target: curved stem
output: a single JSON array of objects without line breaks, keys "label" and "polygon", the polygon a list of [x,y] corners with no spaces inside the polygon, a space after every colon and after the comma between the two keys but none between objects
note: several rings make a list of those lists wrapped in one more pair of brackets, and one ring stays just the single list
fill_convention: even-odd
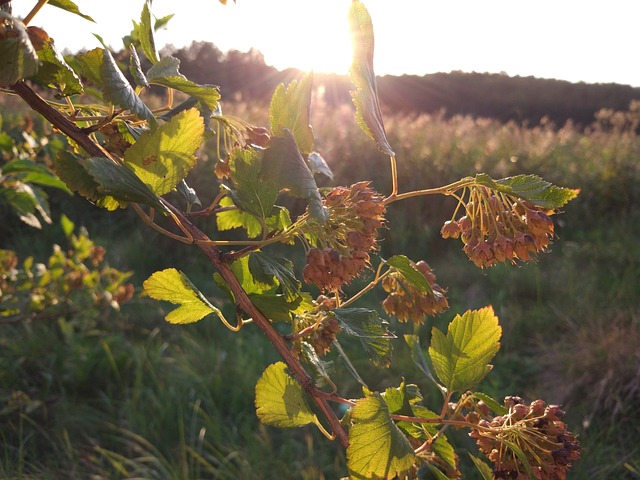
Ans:
[{"label": "curved stem", "polygon": [[465,177],[465,178],[445,186],[429,189],[419,190],[408,192],[385,198],[384,203],[386,204],[418,196],[439,194],[448,195],[452,195],[455,191],[475,183],[475,179],[472,177]]},{"label": "curved stem", "polygon": [[380,275],[380,272],[385,263],[380,263],[377,270],[375,278],[367,285],[360,290],[360,291],[341,304],[341,308],[345,308],[355,302],[372,289],[385,277],[390,273],[390,270]]}]

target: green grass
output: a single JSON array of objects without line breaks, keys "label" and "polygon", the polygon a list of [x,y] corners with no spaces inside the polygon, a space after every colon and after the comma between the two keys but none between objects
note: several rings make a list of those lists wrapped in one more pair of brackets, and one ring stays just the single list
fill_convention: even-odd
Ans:
[{"label": "green grass", "polygon": [[[502,345],[493,370],[479,389],[497,397],[514,394],[565,404],[570,429],[579,433],[585,451],[571,478],[639,478],[640,460],[638,356],[640,273],[640,208],[640,140],[631,129],[609,129],[604,121],[583,133],[569,126],[558,130],[546,125],[526,127],[458,116],[448,120],[435,116],[409,118],[390,116],[387,125],[390,143],[397,149],[401,191],[440,185],[481,170],[497,176],[534,172],[561,185],[583,190],[556,220],[558,239],[536,264],[477,270],[463,254],[459,241],[440,239],[439,228],[451,213],[451,199],[421,198],[392,205],[381,254],[404,253],[414,260],[425,259],[436,271],[439,284],[447,288],[452,309],[418,329],[425,346],[432,326],[443,329],[454,314],[492,303],[503,327]],[[212,317],[190,326],[172,326],[164,323],[162,305],[138,298],[117,314],[87,320],[88,329],[48,320],[0,327],[0,477],[31,479],[65,478],[250,479],[333,479],[345,474],[344,452],[311,428],[281,431],[258,424],[253,403],[253,386],[266,366],[278,357],[257,328],[249,326],[234,335]],[[141,225],[131,212],[105,213],[78,198],[52,194],[54,218],[63,210],[78,225],[86,225],[93,239],[107,247],[110,264],[133,271],[137,286],[155,270],[174,266],[184,271],[204,293],[221,305],[224,297],[212,282],[212,269],[195,249],[178,245]],[[313,119],[319,150],[334,169],[339,184],[372,177],[380,192],[389,193],[388,164],[353,123],[351,109],[323,111]],[[437,395],[411,365],[406,349],[398,344],[392,368],[379,374],[369,371],[363,354],[353,349],[351,358],[373,389],[398,385],[403,374],[409,383],[418,383],[430,402],[437,404]],[[0,247],[45,258],[52,242],[62,242],[60,230],[55,225],[36,233],[3,212],[7,233]],[[189,184],[199,189],[216,156],[209,148]],[[336,383],[344,386],[343,395],[358,395],[358,386],[337,362]],[[240,113],[264,119],[264,111],[252,111],[246,106],[238,106]],[[398,336],[414,328],[391,322]]]}]

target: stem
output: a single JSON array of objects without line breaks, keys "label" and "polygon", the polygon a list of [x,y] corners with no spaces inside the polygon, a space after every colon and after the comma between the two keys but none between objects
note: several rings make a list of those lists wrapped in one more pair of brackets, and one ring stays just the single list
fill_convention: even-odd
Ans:
[{"label": "stem", "polygon": [[397,201],[413,197],[425,195],[432,195],[436,194],[451,195],[456,191],[460,189],[475,183],[475,178],[471,177],[465,177],[465,178],[445,186],[430,189],[418,190],[395,195],[385,198],[384,203],[387,204]]},{"label": "stem", "polygon": [[396,197],[398,190],[398,183],[397,164],[396,160],[395,155],[390,156],[391,173],[392,179],[392,192],[390,196],[390,198]]},{"label": "stem", "polygon": [[389,274],[391,270],[389,270],[383,274],[379,274],[383,265],[387,265],[384,263],[380,263],[377,270],[375,278],[366,286],[363,288],[356,294],[351,297],[341,305],[341,308],[345,308],[350,305],[356,301],[372,289],[385,277]]},{"label": "stem", "polygon": [[30,22],[40,10],[48,1],[49,0],[38,0],[38,2],[22,21],[23,25],[28,25]]}]

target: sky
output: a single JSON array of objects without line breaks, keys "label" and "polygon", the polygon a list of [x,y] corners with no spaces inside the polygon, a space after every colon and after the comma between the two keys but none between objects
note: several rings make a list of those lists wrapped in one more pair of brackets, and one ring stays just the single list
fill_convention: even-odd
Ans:
[{"label": "sky", "polygon": [[[618,83],[640,87],[640,38],[637,34],[640,15],[640,0],[363,0],[371,15],[375,33],[375,72],[379,75],[423,74],[455,71],[500,73],[592,83]],[[266,63],[280,69],[291,67],[322,72],[347,73],[351,58],[351,46],[346,17],[351,0],[239,0],[223,5],[217,0],[153,0],[152,13],[157,17],[175,13],[167,28],[156,33],[156,43],[159,48],[168,43],[180,47],[189,45],[193,40],[213,42],[221,51],[258,49],[264,54]],[[59,50],[98,47],[99,43],[91,33],[98,33],[115,51],[122,47],[121,38],[131,31],[131,19],[139,20],[144,0],[74,0],[81,11],[93,17],[98,23],[92,23],[54,7],[46,5],[31,23],[45,29],[55,41]],[[14,15],[24,17],[36,0],[14,2]]]}]

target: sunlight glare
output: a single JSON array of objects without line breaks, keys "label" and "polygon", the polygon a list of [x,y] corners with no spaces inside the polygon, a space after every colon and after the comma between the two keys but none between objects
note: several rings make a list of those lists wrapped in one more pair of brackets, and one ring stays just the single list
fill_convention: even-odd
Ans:
[{"label": "sunlight glare", "polygon": [[352,50],[347,15],[349,2],[342,2],[339,6],[332,2],[320,3],[310,12],[307,4],[305,16],[310,22],[301,25],[295,30],[299,33],[298,40],[288,41],[285,48],[264,48],[265,61],[279,69],[291,67],[306,71],[313,71],[319,73],[330,73],[347,74],[352,60]]}]

